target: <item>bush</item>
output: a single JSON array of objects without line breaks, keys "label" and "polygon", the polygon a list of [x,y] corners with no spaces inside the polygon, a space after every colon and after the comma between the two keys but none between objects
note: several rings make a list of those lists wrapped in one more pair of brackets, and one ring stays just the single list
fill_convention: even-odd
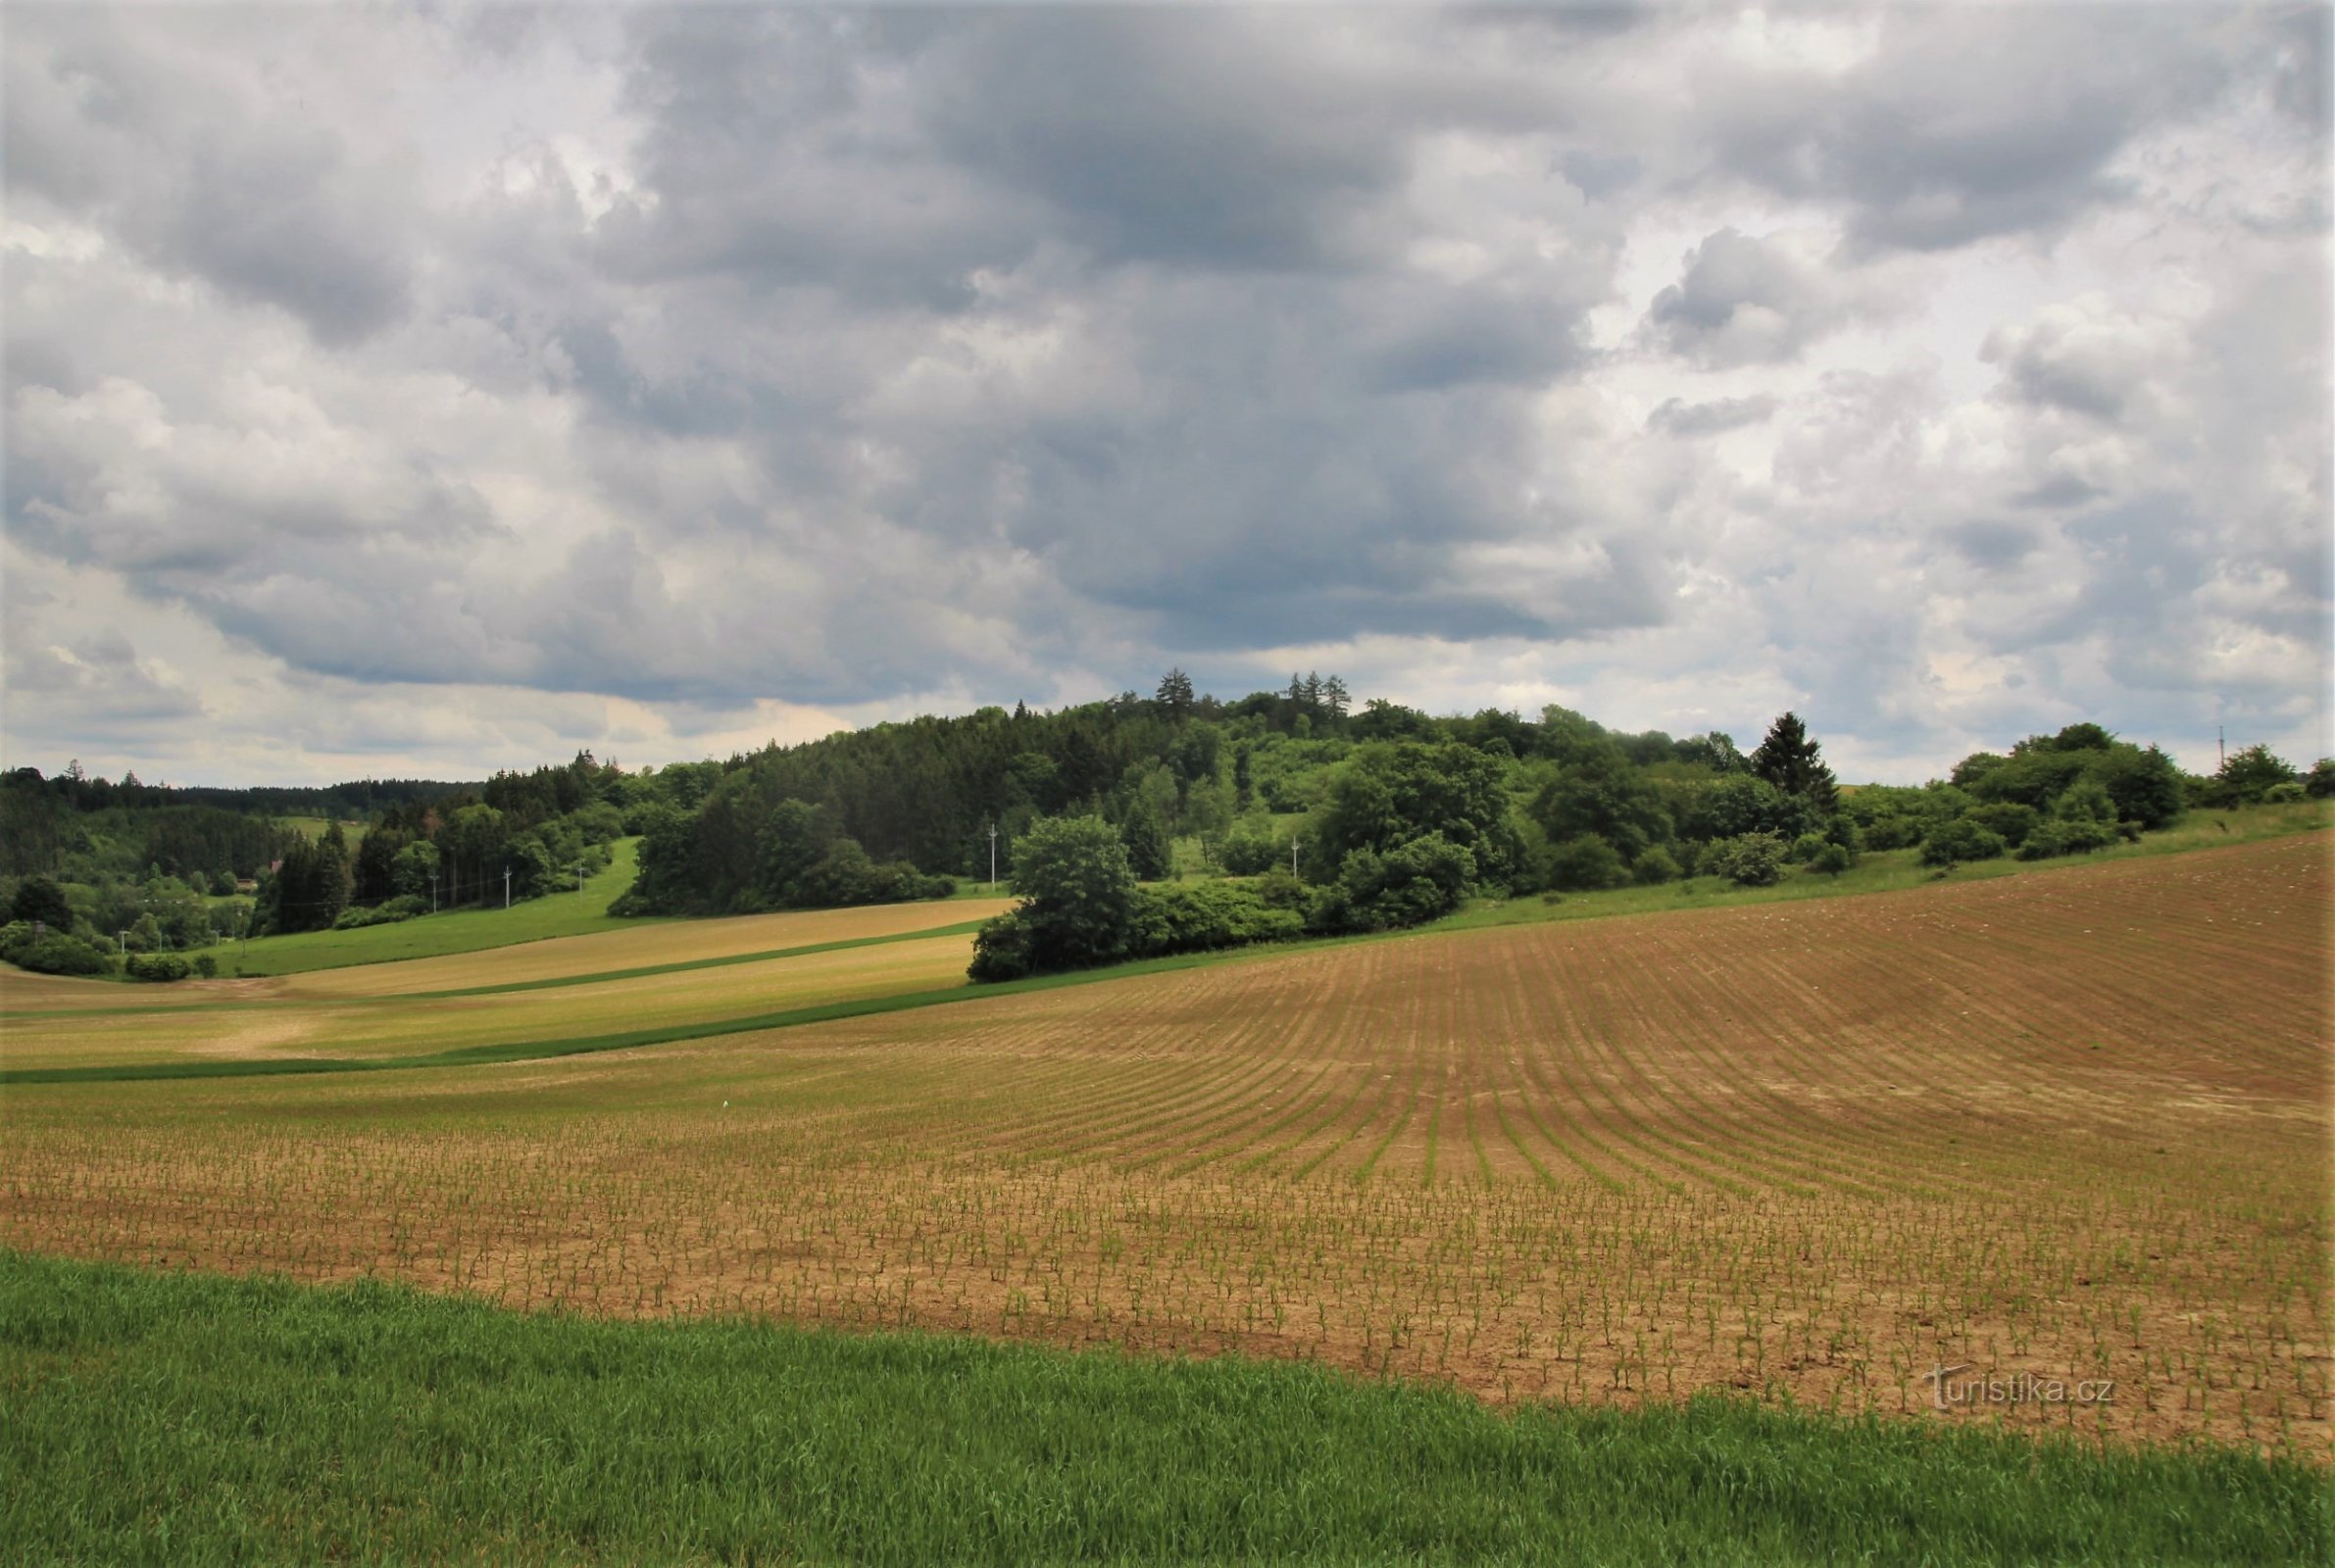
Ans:
[{"label": "bush", "polygon": [[1458,907],[1472,889],[1477,865],[1471,851],[1434,832],[1416,838],[1383,856],[1363,849],[1349,854],[1341,867],[1339,881],[1317,903],[1314,928],[1328,931],[1372,931],[1406,927],[1434,919]]},{"label": "bush", "polygon": [[1286,868],[1288,858],[1285,844],[1273,836],[1269,823],[1250,818],[1236,823],[1220,844],[1219,858],[1225,870],[1233,875],[1252,876],[1271,871],[1277,867]]},{"label": "bush", "polygon": [[2335,759],[2322,759],[2315,762],[2305,781],[2305,789],[2308,796],[2314,799],[2335,796]]},{"label": "bush", "polygon": [[1284,867],[1275,865],[1255,880],[1253,885],[1260,899],[1269,907],[1303,911],[1312,898],[1306,885]]},{"label": "bush", "polygon": [[1790,859],[1796,863],[1806,864],[1812,861],[1824,850],[1827,842],[1821,834],[1812,832],[1802,834],[1794,841],[1790,851]]},{"label": "bush", "polygon": [[1678,860],[1660,845],[1648,848],[1631,865],[1631,878],[1640,885],[1655,885],[1677,880],[1682,873]]},{"label": "bush", "polygon": [[2082,815],[2041,821],[2015,850],[2015,858],[2025,862],[2071,854],[2088,853],[2115,843],[2123,829],[2137,830],[2137,824],[2121,824]]},{"label": "bush", "polygon": [[1921,856],[1922,863],[1937,866],[2001,858],[2009,848],[2006,840],[1965,813],[1932,829],[1925,839]]},{"label": "bush", "polygon": [[1030,925],[1018,908],[988,920],[975,933],[973,957],[968,969],[969,978],[982,984],[1022,978],[1033,971]]},{"label": "bush", "polygon": [[91,976],[111,972],[114,963],[113,956],[100,946],[53,929],[35,937],[30,923],[12,923],[0,931],[0,957],[28,971],[59,975]]},{"label": "bush", "polygon": [[1127,949],[1133,956],[1155,956],[1213,950],[1302,936],[1305,922],[1297,909],[1267,904],[1258,889],[1233,883],[1218,881],[1138,888]]},{"label": "bush", "polygon": [[1738,886],[1754,887],[1774,885],[1782,879],[1787,847],[1781,837],[1773,832],[1755,831],[1716,841],[1708,846],[1698,860],[1703,873],[1725,877]]},{"label": "bush", "polygon": [[2307,788],[2304,783],[2290,780],[2272,785],[2265,789],[2260,797],[2263,804],[2280,805],[2299,803],[2307,798]]},{"label": "bush", "polygon": [[1836,876],[1851,868],[1854,862],[1854,856],[1847,846],[1840,843],[1827,841],[1808,861],[1808,868],[1813,872]]},{"label": "bush", "polygon": [[1614,846],[1594,834],[1582,834],[1553,846],[1546,852],[1546,883],[1560,891],[1592,891],[1621,887],[1631,880],[1631,869]]},{"label": "bush", "polygon": [[2066,845],[2062,832],[2062,823],[2047,820],[2037,824],[2015,851],[2015,858],[2026,861],[2058,857],[2066,853]]},{"label": "bush", "polygon": [[165,983],[185,980],[193,971],[193,966],[187,958],[175,953],[131,954],[126,960],[125,969],[129,979],[146,982]]},{"label": "bush", "polygon": [[[1999,837],[2009,846],[2019,846],[2042,819],[2042,813],[2030,806],[2011,801],[1997,801],[1973,808],[1963,814],[1966,818]],[[2109,806],[2106,794],[2095,784],[2092,789],[2098,793],[2101,806]]]},{"label": "bush", "polygon": [[350,906],[334,919],[331,930],[351,930],[400,922],[413,917],[419,910],[411,907],[417,901],[401,898],[373,906]]},{"label": "bush", "polygon": [[1900,814],[1888,814],[1875,817],[1862,829],[1864,846],[1877,852],[1913,847],[1920,842],[1923,832],[1922,824],[1915,818]]}]

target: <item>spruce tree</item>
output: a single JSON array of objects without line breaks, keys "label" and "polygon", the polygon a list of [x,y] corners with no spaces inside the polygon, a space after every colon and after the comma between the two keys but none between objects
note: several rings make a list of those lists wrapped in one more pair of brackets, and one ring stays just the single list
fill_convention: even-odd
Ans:
[{"label": "spruce tree", "polygon": [[1821,761],[1820,745],[1808,736],[1804,722],[1788,710],[1776,719],[1749,761],[1753,773],[1788,795],[1807,801],[1820,815],[1829,816],[1837,807],[1836,782],[1830,768]]},{"label": "spruce tree", "polygon": [[1188,716],[1196,702],[1192,680],[1179,668],[1171,668],[1162,680],[1157,691],[1156,700],[1171,718],[1180,720]]}]

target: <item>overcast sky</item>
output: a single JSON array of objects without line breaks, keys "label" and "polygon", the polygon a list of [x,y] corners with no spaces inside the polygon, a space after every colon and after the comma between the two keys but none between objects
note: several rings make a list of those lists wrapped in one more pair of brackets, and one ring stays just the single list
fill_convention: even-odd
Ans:
[{"label": "overcast sky", "polygon": [[145,9],[10,4],[5,15],[5,762],[218,783],[477,775],[592,749],[631,764],[690,759],[908,713],[1147,692],[1171,662],[1227,696],[1314,668],[1432,711],[1566,704],[1615,727],[1758,734],[1786,706],[1805,715],[1845,777],[1920,780],[1971,750],[2089,718],[2211,768],[2216,723],[2306,761],[2330,748],[2329,13],[2293,6],[1433,12],[1420,9]]}]

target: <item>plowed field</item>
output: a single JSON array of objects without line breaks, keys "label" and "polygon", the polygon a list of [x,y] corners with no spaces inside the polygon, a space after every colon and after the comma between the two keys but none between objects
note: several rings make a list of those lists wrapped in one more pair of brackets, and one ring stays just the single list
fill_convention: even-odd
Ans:
[{"label": "plowed field", "polygon": [[[1712,1386],[1836,1409],[2329,1450],[2327,844],[2312,835],[2230,849],[1850,899],[1412,937],[1293,953],[978,1002],[595,1056],[326,1079],[18,1086],[0,1090],[0,1243],[81,1255],[331,1279],[373,1271],[522,1304],[627,1314],[748,1312],[841,1325],[909,1324],[1065,1343],[1317,1358],[1371,1374],[1451,1379],[1491,1398],[1673,1399]],[[760,964],[708,971],[705,985],[741,984]],[[590,987],[540,994],[533,1005],[571,1007]],[[922,943],[857,951],[912,962]]]}]

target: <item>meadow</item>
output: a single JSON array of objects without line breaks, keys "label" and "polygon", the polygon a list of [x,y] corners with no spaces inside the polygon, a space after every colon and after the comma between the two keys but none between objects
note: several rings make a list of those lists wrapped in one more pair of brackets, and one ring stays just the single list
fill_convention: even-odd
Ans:
[{"label": "meadow", "polygon": [[[586,934],[621,932],[648,922],[610,917],[608,907],[630,885],[637,873],[637,839],[621,839],[611,845],[612,863],[575,893],[563,892],[511,906],[449,909],[418,919],[342,931],[328,930],[254,938],[216,949],[222,974],[264,977],[359,964],[386,963]],[[314,819],[291,818],[291,826]]]},{"label": "meadow", "polygon": [[[641,936],[732,949],[623,980],[563,944],[272,982],[277,1001],[33,1017],[13,995],[5,1066],[290,1052],[342,1056],[503,1041],[522,1058],[322,1077],[9,1084],[0,1139],[0,1245],[75,1257],[328,1282],[377,1276],[516,1307],[620,1317],[743,1317],[816,1326],[934,1330],[1063,1347],[1241,1354],[1455,1388],[1489,1402],[1666,1406],[1705,1392],[1837,1416],[2052,1432],[2114,1446],[2204,1441],[2324,1464],[2330,1454],[2325,1038],[2330,870],[2324,835],[2292,836],[1840,898],[1450,929],[1080,977],[1002,996],[923,985],[961,962],[970,937],[918,929],[976,912],[965,902],[853,912],[843,948],[798,939],[846,928],[842,915],[667,925]],[[703,1020],[700,1039],[526,1060],[529,1036],[650,1018]],[[777,1001],[847,994],[924,1005],[769,1030],[729,1026]],[[1986,1379],[2112,1387],[2101,1399],[1955,1397]]]},{"label": "meadow", "polygon": [[1807,1562],[2251,1562],[2310,1559],[2324,1547],[2330,1515],[2321,1472],[2241,1454],[2113,1450],[1987,1431],[1823,1418],[1710,1397],[1637,1413],[1552,1405],[1499,1414],[1454,1391],[1229,1358],[1197,1361],[1057,1352],[924,1334],[836,1335],[727,1320],[650,1324],[507,1312],[369,1283],[325,1290],[68,1263],[0,1251],[0,1544],[16,1561],[969,1562],[1354,1561],[1783,1564]]}]

